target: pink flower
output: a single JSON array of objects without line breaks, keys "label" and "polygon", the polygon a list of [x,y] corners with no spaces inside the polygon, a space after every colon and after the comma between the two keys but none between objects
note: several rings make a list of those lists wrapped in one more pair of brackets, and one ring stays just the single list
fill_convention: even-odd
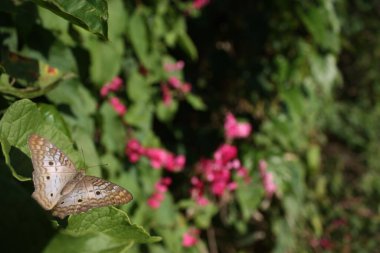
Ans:
[{"label": "pink flower", "polygon": [[189,229],[185,234],[184,232],[182,240],[182,245],[185,247],[191,247],[197,244],[198,240],[199,230],[192,228],[193,229]]},{"label": "pink flower", "polygon": [[211,191],[217,196],[222,196],[227,187],[227,185],[225,181],[223,180],[220,180],[213,182],[211,186]]},{"label": "pink flower", "polygon": [[174,88],[176,89],[180,89],[182,85],[182,82],[176,77],[173,76],[168,79],[168,83]]},{"label": "pink flower", "polygon": [[102,87],[100,93],[102,97],[108,96],[107,95],[109,92],[109,87],[106,85]]},{"label": "pink flower", "polygon": [[160,181],[155,184],[155,188],[156,192],[163,193],[164,193],[168,190],[168,186],[170,185],[172,181],[171,182],[171,178],[167,177],[165,177],[160,180]]},{"label": "pink flower", "polygon": [[181,70],[183,69],[185,65],[184,61],[180,60],[173,64],[174,63],[168,63],[164,64],[164,69],[166,72],[170,72],[174,71]]},{"label": "pink flower", "polygon": [[185,156],[181,155],[180,155],[176,157],[174,155],[170,155],[167,160],[165,164],[165,168],[170,171],[174,171],[173,172],[182,170],[185,164],[186,160]]},{"label": "pink flower", "polygon": [[155,193],[147,200],[147,204],[152,208],[155,209],[159,208],[161,203],[163,199],[164,198],[162,193]]},{"label": "pink flower", "polygon": [[130,162],[135,163],[140,159],[141,155],[143,155],[144,151],[144,149],[141,145],[138,140],[134,139],[130,139],[132,140],[129,140],[126,146],[125,152],[127,155],[130,161]]},{"label": "pink flower", "polygon": [[168,177],[165,177],[161,179],[160,182],[162,184],[168,186],[172,183],[172,179]]},{"label": "pink flower", "polygon": [[224,144],[218,148],[215,152],[214,155],[214,159],[224,165],[225,164],[231,160],[237,157],[237,148],[234,146],[228,144]]},{"label": "pink flower", "polygon": [[208,199],[203,196],[204,187],[204,183],[198,178],[196,177],[192,177],[191,180],[192,187],[190,191],[191,193],[191,197],[196,201],[198,205],[202,206],[206,206],[209,202]]},{"label": "pink flower", "polygon": [[163,167],[167,158],[168,154],[165,150],[158,148],[147,148],[145,154],[147,156],[151,163],[151,166],[156,169]]},{"label": "pink flower", "polygon": [[180,88],[181,91],[185,94],[191,91],[192,87],[190,83],[183,83],[183,84]]},{"label": "pink flower", "polygon": [[209,204],[209,200],[203,196],[199,196],[196,200],[197,204],[200,206],[205,206]]},{"label": "pink flower", "polygon": [[171,179],[168,177],[164,177],[157,182],[154,187],[155,191],[147,201],[147,203],[151,208],[156,209],[160,207],[161,203],[164,199],[165,197],[164,193],[168,191],[168,187],[171,183]]},{"label": "pink flower", "polygon": [[126,112],[127,110],[125,105],[123,104],[122,103],[117,97],[112,97],[109,101],[109,102],[116,112],[121,116],[123,116]]},{"label": "pink flower", "polygon": [[248,123],[238,123],[236,119],[232,113],[228,113],[226,117],[224,125],[225,133],[226,138],[230,139],[239,138],[245,138],[249,136],[251,132],[252,128],[250,124]]},{"label": "pink flower", "polygon": [[330,240],[326,238],[321,238],[319,241],[320,246],[324,249],[328,250],[332,249],[333,246]]},{"label": "pink flower", "polygon": [[238,185],[236,182],[230,182],[227,186],[228,189],[232,191],[236,189],[237,189]]},{"label": "pink flower", "polygon": [[117,90],[121,89],[123,81],[120,77],[115,77],[109,84],[109,89],[112,91],[119,91]]},{"label": "pink flower", "polygon": [[202,8],[210,2],[210,0],[194,0],[193,3],[193,7],[196,9],[200,9]]},{"label": "pink flower", "polygon": [[173,154],[165,150],[158,148],[147,148],[145,154],[150,160],[151,164],[152,167],[156,169],[162,168],[162,167],[168,170],[173,172],[182,170],[185,164],[185,157],[182,155],[177,156],[177,157]]},{"label": "pink flower", "polygon": [[101,89],[100,93],[102,97],[104,97],[109,94],[108,93],[112,91],[115,92],[121,89],[123,81],[120,77],[115,77],[112,81],[104,85]]},{"label": "pink flower", "polygon": [[274,181],[273,173],[272,172],[268,172],[267,169],[268,166],[265,160],[260,160],[259,164],[259,168],[263,184],[265,191],[267,196],[270,197],[277,191],[277,187]]},{"label": "pink flower", "polygon": [[167,84],[163,84],[161,87],[162,91],[162,95],[163,103],[167,106],[169,106],[171,104],[172,100],[172,96],[169,88]]},{"label": "pink flower", "polygon": [[242,166],[238,158],[237,160],[237,148],[234,146],[228,144],[224,144],[215,151],[213,160],[209,159],[202,159],[199,164],[199,169],[203,176],[206,181],[209,182],[211,192],[216,196],[222,196],[226,190],[231,191],[235,190],[237,187],[237,183],[232,181],[231,170],[237,170]]}]

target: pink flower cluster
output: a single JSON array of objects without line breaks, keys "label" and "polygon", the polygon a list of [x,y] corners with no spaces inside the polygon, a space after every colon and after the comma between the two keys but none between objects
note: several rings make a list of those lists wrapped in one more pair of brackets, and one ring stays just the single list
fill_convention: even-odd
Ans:
[{"label": "pink flower cluster", "polygon": [[[211,193],[219,197],[223,195],[227,191],[234,191],[237,187],[237,183],[232,180],[232,170],[235,170],[238,176],[246,177],[244,178],[249,181],[248,170],[241,165],[240,161],[237,157],[237,148],[234,146],[228,144],[224,144],[215,151],[213,159],[203,159],[199,162],[198,167],[198,172],[202,175],[202,179],[209,185]],[[204,189],[204,184],[199,177],[193,177],[192,181],[192,185],[191,194],[193,199],[200,205],[207,205],[207,199],[203,197]]]},{"label": "pink flower cluster", "polygon": [[197,177],[193,176],[191,179],[192,188],[190,189],[191,197],[195,200],[198,205],[202,206],[206,206],[209,202],[209,200],[205,197],[204,196],[204,183]]},{"label": "pink flower cluster", "polygon": [[127,111],[127,109],[125,105],[118,99],[120,98],[114,97],[113,97],[109,99],[109,102],[113,108],[117,113],[119,116],[123,116]]},{"label": "pink flower cluster", "polygon": [[248,123],[238,123],[235,117],[232,113],[228,113],[226,116],[224,125],[225,133],[226,138],[231,140],[235,138],[244,138],[248,137],[251,133],[252,129],[251,125]]},{"label": "pink flower cluster", "polygon": [[198,239],[200,232],[198,229],[194,228],[190,228],[187,232],[183,234],[182,241],[182,245],[185,247],[191,247],[197,244],[198,240]]},{"label": "pink flower cluster", "polygon": [[[162,93],[162,97],[164,104],[168,106],[169,105],[171,104],[173,95],[173,91],[178,91],[183,94],[185,94],[191,91],[191,84],[184,82],[186,83],[184,83],[174,76],[170,76],[167,81],[167,82],[161,84]],[[183,69],[185,65],[184,61],[180,60],[175,63],[168,63],[164,64],[164,70],[167,72],[171,72],[178,71]]]},{"label": "pink flower cluster", "polygon": [[126,147],[125,152],[127,155],[131,163],[136,163],[144,153],[145,151],[144,147],[142,146],[138,140],[134,139],[130,139],[127,144]]},{"label": "pink flower cluster", "polygon": [[123,80],[119,77],[115,77],[112,81],[104,85],[101,89],[100,93],[102,97],[108,96],[107,95],[111,92],[115,92],[121,89],[122,87]]},{"label": "pink flower cluster", "polygon": [[171,92],[168,85],[166,84],[162,84],[161,88],[162,90],[162,98],[165,105],[168,106],[170,105],[173,99],[172,96]]},{"label": "pink flower cluster", "polygon": [[211,0],[194,0],[193,3],[193,7],[196,9],[200,9],[207,5],[210,1]]},{"label": "pink flower cluster", "polygon": [[163,83],[161,86],[162,91],[163,101],[165,105],[170,105],[170,104],[172,101],[172,90],[175,90],[185,94],[191,91],[191,84],[189,83],[183,83],[176,77],[173,76],[169,78],[167,83]]},{"label": "pink flower cluster", "polygon": [[156,209],[160,207],[162,201],[163,201],[165,197],[164,193],[168,191],[168,187],[172,182],[171,178],[167,177],[163,177],[165,178],[161,178],[155,185],[155,191],[147,201],[147,203],[151,208]]},{"label": "pink flower cluster", "polygon": [[154,169],[158,169],[163,168],[167,170],[172,172],[176,172],[180,171],[184,168],[186,161],[185,155],[179,155],[177,156],[163,149],[159,148],[145,148],[135,139],[130,139],[126,146],[125,152],[131,162],[135,163],[139,160],[141,156],[147,157],[150,161],[151,165]]},{"label": "pink flower cluster", "polygon": [[271,197],[277,190],[277,187],[274,181],[273,174],[272,172],[268,172],[267,169],[268,166],[266,161],[264,160],[260,160],[259,165],[259,169],[262,181],[267,197]]},{"label": "pink flower cluster", "polygon": [[[101,89],[100,93],[102,97],[106,97],[110,92],[115,92],[119,91],[122,87],[123,81],[120,77],[115,77],[112,81],[104,85]],[[112,96],[108,101],[113,108],[117,113],[118,115],[123,116],[127,111],[127,110],[126,106],[122,103],[120,99],[114,96]]]},{"label": "pink flower cluster", "polygon": [[[200,160],[197,166],[197,172],[201,175],[192,177],[191,181],[192,187],[190,191],[192,197],[198,205],[203,206],[208,205],[208,199],[204,196],[206,188],[215,196],[220,197],[227,191],[234,191],[238,186],[236,182],[232,178],[233,171],[235,171],[236,175],[243,178],[246,183],[247,183],[251,180],[248,171],[241,163],[237,156],[239,152],[235,146],[228,144],[223,144],[213,153],[213,159],[204,159]],[[244,138],[250,135],[251,129],[251,125],[247,123],[238,123],[235,118],[231,113],[228,113],[226,117],[225,128],[225,134],[228,140],[233,140],[233,138]]]}]

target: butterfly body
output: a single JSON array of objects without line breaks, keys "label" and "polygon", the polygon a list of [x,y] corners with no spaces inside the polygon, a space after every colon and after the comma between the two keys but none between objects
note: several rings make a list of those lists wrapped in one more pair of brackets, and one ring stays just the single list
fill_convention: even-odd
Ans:
[{"label": "butterfly body", "polygon": [[33,180],[35,188],[32,197],[46,210],[52,210],[53,215],[63,218],[68,215],[84,212],[92,208],[111,205],[118,205],[125,204],[132,200],[132,195],[125,189],[117,185],[100,178],[85,175],[84,171],[78,171],[66,155],[46,139],[40,136],[34,134],[29,137],[28,144],[31,154],[32,161],[34,169],[33,174]]}]

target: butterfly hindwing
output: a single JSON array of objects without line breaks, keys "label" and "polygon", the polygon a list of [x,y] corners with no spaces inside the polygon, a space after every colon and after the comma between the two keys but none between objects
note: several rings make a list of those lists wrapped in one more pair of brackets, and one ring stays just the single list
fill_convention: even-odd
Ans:
[{"label": "butterfly hindwing", "polygon": [[53,215],[63,218],[68,215],[75,214],[87,211],[95,207],[101,207],[111,205],[118,205],[125,204],[131,201],[133,197],[127,190],[117,185],[103,179],[91,176],[84,176],[75,186],[72,191],[61,198],[58,203],[53,210]]},{"label": "butterfly hindwing", "polygon": [[34,134],[28,138],[28,145],[31,152],[31,156],[34,170],[33,173],[33,179],[35,190],[32,196],[44,209],[49,210],[55,206],[61,197],[61,192],[67,183],[73,179],[78,172],[73,164],[66,155],[46,139]]}]

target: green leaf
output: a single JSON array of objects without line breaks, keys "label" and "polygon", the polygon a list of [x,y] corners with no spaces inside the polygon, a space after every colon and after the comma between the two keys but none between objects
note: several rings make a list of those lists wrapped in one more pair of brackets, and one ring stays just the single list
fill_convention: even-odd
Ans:
[{"label": "green leaf", "polygon": [[55,106],[48,104],[40,104],[39,103],[38,108],[41,114],[45,121],[55,125],[60,131],[64,133],[68,136],[70,137],[71,135],[68,126],[59,112]]},{"label": "green leaf", "polygon": [[192,60],[196,60],[198,57],[198,52],[196,47],[191,39],[187,33],[183,32],[180,32],[178,36],[178,42],[180,46],[188,55]]},{"label": "green leaf", "polygon": [[[71,78],[73,75],[70,73],[62,72],[56,68],[52,67],[47,64],[28,57],[24,57],[18,54],[10,52],[2,54],[1,63],[5,74],[0,75],[0,93],[12,95],[21,98],[32,98],[43,95],[57,86],[62,80]],[[23,88],[17,88],[13,85],[16,83]]]},{"label": "green leaf", "polygon": [[153,105],[139,102],[140,103],[135,103],[131,105],[128,109],[128,112],[126,113],[125,120],[130,124],[144,130],[149,131],[150,127],[152,126],[153,116]]},{"label": "green leaf", "polygon": [[113,108],[111,107],[109,103],[103,103],[100,109],[100,113],[102,117],[102,132],[101,141],[103,145],[104,145],[108,152],[114,152],[121,155],[124,150],[125,143],[121,140],[126,140],[126,134],[125,129],[122,122],[120,118]]},{"label": "green leaf", "polygon": [[169,122],[175,115],[178,109],[178,102],[176,101],[170,101],[172,102],[168,105],[165,105],[161,100],[156,107],[157,118],[163,122]]},{"label": "green leaf", "polygon": [[128,97],[133,101],[137,103],[144,103],[150,100],[151,96],[153,92],[151,87],[146,80],[137,70],[138,69],[134,69],[134,70],[130,72],[128,80],[127,91]]},{"label": "green leaf", "polygon": [[108,31],[107,23],[108,15],[107,2],[103,0],[81,1],[71,0],[32,0],[37,4],[51,11],[70,22],[79,26],[90,32],[95,34],[107,40],[107,29]]},{"label": "green leaf", "polygon": [[151,236],[140,226],[131,223],[127,215],[124,211],[111,207],[107,207],[103,208],[98,208],[82,214],[71,216],[68,221],[67,229],[61,231],[50,243],[44,252],[125,252],[136,243],[151,243],[160,241],[161,237]]},{"label": "green leaf", "polygon": [[9,149],[9,145],[13,146],[19,149],[26,154],[30,154],[27,145],[27,139],[31,134],[36,133],[48,139],[66,153],[75,164],[78,164],[80,159],[77,152],[73,148],[72,143],[69,138],[56,128],[55,123],[45,119],[44,117],[38,109],[36,104],[27,99],[23,99],[12,104],[5,113],[0,122],[0,135],[2,140],[7,140],[3,147],[4,155],[7,156]]},{"label": "green leaf", "polygon": [[264,192],[262,187],[258,187],[258,185],[261,185],[259,181],[260,180],[255,180],[255,181],[248,184],[244,182],[244,181],[240,179],[239,182],[239,186],[236,191],[236,194],[237,200],[240,206],[243,218],[243,220],[247,221],[247,220],[251,219],[252,215],[255,211],[257,211],[259,205],[264,195]]},{"label": "green leaf", "polygon": [[114,0],[108,2],[109,16],[109,33],[110,41],[114,41],[117,38],[122,36],[127,31],[128,19],[128,13],[126,9],[122,0]]},{"label": "green leaf", "polygon": [[187,101],[193,108],[197,110],[202,111],[206,110],[207,106],[204,103],[201,98],[197,96],[190,93],[185,96],[185,97]]},{"label": "green leaf", "polygon": [[136,10],[135,10],[130,19],[129,28],[129,36],[132,44],[139,58],[143,63],[144,65],[148,65],[149,63],[148,52],[149,47],[148,42],[149,42],[148,31],[147,25],[145,20],[145,16],[142,8],[141,7]]},{"label": "green leaf", "polygon": [[307,8],[297,8],[297,12],[308,30],[317,44],[327,49],[329,49],[338,53],[340,45],[339,30],[335,28],[336,24],[334,24],[335,20],[331,19],[333,15],[326,7],[322,6],[314,6],[311,4],[307,4]]},{"label": "green leaf", "polygon": [[72,79],[66,81],[53,90],[48,93],[47,96],[51,101],[57,105],[65,104],[70,106],[72,113],[78,117],[79,119],[84,116],[88,116],[96,112],[96,103],[95,98],[91,96],[90,92],[86,89],[84,87],[77,79]]},{"label": "green leaf", "polygon": [[119,44],[123,42],[120,40],[115,40],[111,42],[106,43],[98,40],[92,39],[88,39],[85,44],[86,48],[88,48],[91,57],[90,74],[92,80],[95,84],[102,85],[111,80],[118,74],[121,68],[122,57],[123,53],[123,47]]}]

